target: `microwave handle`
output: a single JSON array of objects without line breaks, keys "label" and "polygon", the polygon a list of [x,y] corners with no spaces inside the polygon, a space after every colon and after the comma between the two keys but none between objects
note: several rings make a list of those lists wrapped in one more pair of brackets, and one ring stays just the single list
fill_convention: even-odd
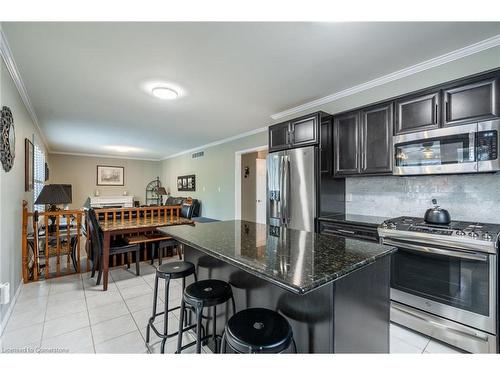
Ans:
[{"label": "microwave handle", "polygon": [[470,152],[469,161],[470,161],[476,162],[475,163],[474,169],[477,170],[478,155],[477,142],[477,131],[473,131],[469,132],[469,154]]},{"label": "microwave handle", "polygon": [[399,248],[411,250],[425,253],[452,257],[457,258],[467,259],[484,262],[488,261],[488,256],[485,254],[472,252],[440,249],[428,246],[412,244],[388,239],[384,239],[383,242],[384,245],[391,245]]}]

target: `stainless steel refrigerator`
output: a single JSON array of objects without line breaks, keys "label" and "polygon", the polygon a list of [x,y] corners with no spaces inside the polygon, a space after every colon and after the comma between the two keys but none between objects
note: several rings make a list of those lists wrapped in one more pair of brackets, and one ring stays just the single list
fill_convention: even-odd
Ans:
[{"label": "stainless steel refrigerator", "polygon": [[278,226],[286,226],[290,228],[314,232],[315,228],[316,206],[316,180],[315,175],[317,159],[317,147],[311,146],[270,153],[267,158],[267,224]]}]

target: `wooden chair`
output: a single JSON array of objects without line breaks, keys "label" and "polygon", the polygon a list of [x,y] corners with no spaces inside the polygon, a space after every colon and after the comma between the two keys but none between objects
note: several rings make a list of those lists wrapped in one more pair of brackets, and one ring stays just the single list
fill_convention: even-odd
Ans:
[{"label": "wooden chair", "polygon": [[[92,275],[95,274],[96,267],[100,268],[96,284],[99,285],[102,277],[103,269],[102,255],[103,253],[103,234],[98,222],[94,209],[89,209],[88,213],[89,217],[88,224],[89,222],[89,230],[91,238],[93,257],[94,259],[92,269]],[[140,276],[140,248],[139,244],[130,244],[127,240],[122,237],[119,237],[111,242],[110,246],[109,255],[126,254],[133,252],[135,253],[136,275]],[[129,266],[128,255],[127,257],[127,265]]]}]

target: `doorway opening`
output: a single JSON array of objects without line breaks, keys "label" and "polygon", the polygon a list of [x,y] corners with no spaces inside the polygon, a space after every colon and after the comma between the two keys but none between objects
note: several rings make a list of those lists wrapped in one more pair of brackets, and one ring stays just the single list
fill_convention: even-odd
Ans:
[{"label": "doorway opening", "polygon": [[235,180],[235,218],[238,219],[266,224],[266,159],[268,152],[267,146],[261,146],[253,149],[245,150],[237,152],[235,163],[236,167]]}]

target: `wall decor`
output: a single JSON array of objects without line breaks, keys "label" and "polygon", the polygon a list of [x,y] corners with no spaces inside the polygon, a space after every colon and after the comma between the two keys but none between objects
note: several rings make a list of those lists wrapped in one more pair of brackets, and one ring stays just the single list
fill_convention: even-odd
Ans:
[{"label": "wall decor", "polygon": [[15,131],[14,122],[11,110],[7,107],[3,106],[1,111],[0,130],[0,159],[3,167],[6,172],[10,171],[13,165],[15,156]]},{"label": "wall decor", "polygon": [[25,192],[29,192],[33,190],[34,182],[34,145],[29,139],[25,138]]},{"label": "wall decor", "polygon": [[196,191],[196,186],[195,175],[188,175],[184,176],[178,176],[177,179],[177,190],[180,191]]},{"label": "wall decor", "polygon": [[124,186],[124,167],[116,166],[109,166],[97,165],[97,185],[106,186]]}]

